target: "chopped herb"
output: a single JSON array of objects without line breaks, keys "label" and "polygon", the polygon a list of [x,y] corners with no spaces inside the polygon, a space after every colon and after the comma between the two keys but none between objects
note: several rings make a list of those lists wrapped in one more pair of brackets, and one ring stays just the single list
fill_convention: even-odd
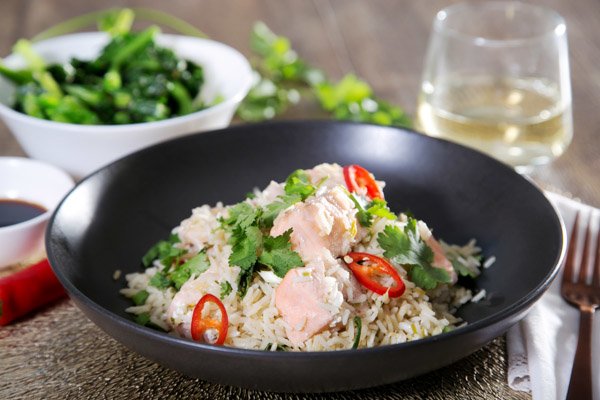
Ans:
[{"label": "chopped herb", "polygon": [[243,230],[243,229],[253,225],[259,216],[260,209],[255,208],[250,204],[246,202],[241,202],[229,208],[229,217],[223,220],[224,224],[234,229],[238,228]]},{"label": "chopped herb", "polygon": [[391,220],[397,219],[397,217],[389,208],[386,201],[382,199],[378,199],[376,198],[371,201],[367,207],[367,212],[373,216],[377,216]]},{"label": "chopped herb", "polygon": [[134,294],[131,298],[132,300],[136,306],[144,305],[149,295],[149,293],[145,290],[141,290]]},{"label": "chopped herb", "polygon": [[[279,344],[277,344],[275,351],[289,351],[289,347],[285,345]],[[271,343],[269,343],[265,346],[264,350],[266,351],[270,351],[273,344]]]},{"label": "chopped herb", "polygon": [[284,190],[287,195],[300,195],[302,201],[310,196],[315,193],[316,189],[310,182],[309,176],[304,170],[298,169],[288,176],[285,182]]},{"label": "chopped herb", "polygon": [[229,264],[238,266],[244,270],[250,270],[257,260],[259,249],[262,243],[262,234],[259,228],[255,226],[249,226],[244,229],[236,229],[231,237],[230,242],[232,245],[232,252],[229,257]]},{"label": "chopped herb", "polygon": [[171,286],[172,282],[162,271],[158,271],[160,272],[155,273],[149,282],[149,285],[156,287],[160,289],[165,289]]},{"label": "chopped herb", "polygon": [[442,333],[447,333],[453,331],[455,328],[451,326],[447,325],[449,326],[445,326],[442,330]]},{"label": "chopped herb", "polygon": [[220,296],[221,300],[222,300],[231,293],[232,289],[232,287],[229,281],[222,281],[220,285]]},{"label": "chopped herb", "polygon": [[241,269],[238,279],[238,294],[243,297],[254,276],[258,266],[263,265],[273,270],[277,276],[282,277],[292,268],[303,265],[301,258],[291,248],[290,238],[291,230],[277,237],[270,237],[268,232],[278,214],[291,205],[302,200],[302,195],[307,196],[315,190],[308,188],[308,175],[299,170],[290,175],[288,189],[289,193],[279,197],[279,199],[263,208],[256,208],[246,202],[239,203],[229,208],[229,217],[221,219],[221,227],[231,234],[229,239],[232,249],[228,262],[232,266],[237,266]]},{"label": "chopped herb", "polygon": [[253,265],[250,269],[241,271],[238,280],[238,293],[241,298],[242,298],[246,295],[247,289],[250,285],[252,281],[254,273],[254,267]]},{"label": "chopped herb", "polygon": [[480,273],[477,267],[470,268],[462,262],[455,256],[447,253],[447,258],[451,263],[455,272],[462,276],[467,276],[472,278],[476,278]]},{"label": "chopped herb", "polygon": [[189,280],[192,276],[196,277],[206,271],[210,266],[206,253],[202,251],[178,267],[170,274],[170,278],[177,290],[179,290],[183,284]]},{"label": "chopped herb", "polygon": [[150,321],[150,317],[149,313],[141,313],[135,317],[135,322],[140,325],[146,326]]},{"label": "chopped herb", "polygon": [[171,234],[168,240],[161,240],[149,249],[147,253],[142,258],[142,264],[146,267],[150,267],[153,263],[154,260],[159,259],[162,264],[166,267],[168,267],[179,257],[185,253],[185,250],[173,246],[180,241],[180,240],[177,234]]},{"label": "chopped herb", "polygon": [[409,217],[404,230],[392,225],[386,226],[383,232],[380,232],[377,239],[379,244],[384,251],[384,256],[398,264],[410,267],[409,274],[411,281],[421,288],[427,290],[435,288],[440,283],[450,283],[451,279],[448,273],[443,268],[437,268],[432,266],[433,258],[433,252],[429,246],[422,240],[418,234],[416,220]]},{"label": "chopped herb", "polygon": [[298,194],[293,194],[289,195],[279,196],[277,200],[267,205],[263,210],[261,217],[261,226],[268,228],[272,227],[273,223],[275,219],[280,213],[294,204],[301,201],[301,196]]},{"label": "chopped herb", "polygon": [[353,320],[356,332],[353,344],[352,349],[356,349],[358,348],[361,336],[362,324],[362,320],[359,316],[355,316]]},{"label": "chopped herb", "polygon": [[262,254],[258,257],[258,262],[271,268],[278,277],[283,278],[289,270],[303,265],[303,261],[297,253],[291,249],[290,237],[292,230],[290,229],[281,235],[276,237],[269,236],[265,236],[263,243],[264,246]]},{"label": "chopped herb", "polygon": [[247,200],[248,199],[252,199],[256,198],[256,194],[252,192],[248,192],[246,195]]},{"label": "chopped herb", "polygon": [[359,200],[355,195],[350,193],[349,196],[354,203],[358,211],[356,216],[361,226],[365,227],[369,227],[372,225],[373,217],[376,216],[387,219],[394,220],[397,218],[395,214],[391,212],[387,205],[386,201],[382,199],[374,199],[364,207],[362,205]]}]

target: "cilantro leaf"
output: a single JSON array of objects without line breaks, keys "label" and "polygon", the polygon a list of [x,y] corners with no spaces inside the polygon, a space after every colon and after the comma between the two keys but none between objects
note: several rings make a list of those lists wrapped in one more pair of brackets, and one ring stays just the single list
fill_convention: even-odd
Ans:
[{"label": "cilantro leaf", "polygon": [[288,271],[293,268],[299,267],[304,265],[302,260],[296,252],[291,249],[290,235],[292,231],[291,229],[278,236],[274,237],[270,236],[266,236],[263,243],[264,247],[262,254],[258,258],[259,263],[260,263],[271,268],[278,277],[283,278]]},{"label": "cilantro leaf", "polygon": [[183,264],[178,267],[170,274],[170,278],[174,285],[177,290],[179,290],[183,284],[189,280],[193,276],[198,276],[202,273],[206,271],[210,266],[206,253],[203,251],[188,260]]},{"label": "cilantro leaf", "polygon": [[409,274],[411,281],[421,288],[427,290],[433,289],[440,283],[449,283],[451,280],[447,271],[441,268],[437,268],[430,265],[413,265]]},{"label": "cilantro leaf", "polygon": [[358,210],[356,216],[356,217],[362,227],[369,227],[373,224],[372,223],[373,216],[367,212],[367,211],[353,194],[349,194],[350,199],[352,200],[355,205],[356,209]]},{"label": "cilantro leaf", "polygon": [[396,215],[392,212],[387,205],[386,201],[382,199],[373,199],[369,204],[366,211],[371,215],[393,220],[397,219]]},{"label": "cilantro leaf", "polygon": [[258,257],[258,251],[261,245],[262,239],[262,234],[259,228],[255,226],[249,226],[244,229],[237,229],[233,232],[231,240],[232,248],[232,252],[229,257],[229,264],[238,266],[246,271],[251,269],[256,262]]},{"label": "cilantro leaf", "polygon": [[146,326],[150,321],[150,317],[149,313],[145,312],[140,314],[135,317],[135,322],[140,325]]},{"label": "cilantro leaf", "polygon": [[479,271],[475,268],[470,268],[461,262],[455,257],[448,256],[448,258],[457,274],[461,275],[462,276],[467,276],[472,278],[476,278],[479,274]]},{"label": "cilantro leaf", "polygon": [[229,208],[229,217],[222,222],[234,229],[239,228],[244,229],[252,225],[256,220],[260,212],[260,209],[255,208],[247,202],[241,202]]},{"label": "cilantro leaf", "polygon": [[222,300],[231,293],[232,289],[232,288],[231,284],[227,281],[226,280],[220,283],[220,299]]},{"label": "cilantro leaf", "polygon": [[316,189],[310,182],[309,176],[304,170],[298,169],[288,176],[286,180],[284,190],[287,195],[293,195],[295,194],[300,195],[302,201],[315,193]]},{"label": "cilantro leaf", "polygon": [[300,194],[288,194],[290,195],[279,196],[277,200],[267,205],[263,210],[261,216],[261,226],[268,228],[272,227],[275,219],[280,213],[294,204],[302,200]]},{"label": "cilantro leaf", "polygon": [[374,199],[364,207],[353,193],[349,195],[357,210],[356,217],[362,227],[370,227],[372,224],[375,216],[392,220],[397,219],[396,215],[390,211],[385,200],[381,199]]},{"label": "cilantro leaf", "polygon": [[131,298],[132,300],[136,306],[144,305],[146,301],[149,296],[149,293],[145,290],[141,290],[134,294]]},{"label": "cilantro leaf", "polygon": [[247,270],[242,270],[242,271],[239,276],[238,281],[238,293],[241,298],[245,296],[248,287],[251,283],[253,278],[254,272],[254,265],[253,265]]},{"label": "cilantro leaf", "polygon": [[160,289],[165,289],[171,286],[172,281],[166,276],[164,272],[160,271],[153,275],[149,282],[149,285],[156,287]]},{"label": "cilantro leaf", "polygon": [[185,250],[176,248],[173,246],[180,241],[178,234],[171,234],[168,240],[162,240],[153,245],[142,258],[142,263],[146,268],[151,266],[154,260],[160,259],[162,264],[168,267],[175,258],[185,253]]},{"label": "cilantro leaf", "polygon": [[385,227],[383,232],[380,232],[377,238],[379,244],[384,251],[384,256],[398,264],[410,267],[409,274],[410,279],[418,286],[427,290],[435,288],[438,283],[449,283],[451,279],[447,271],[441,268],[437,268],[432,265],[434,255],[431,249],[420,237],[417,230],[417,221],[410,217],[403,231],[396,226],[389,225]]}]

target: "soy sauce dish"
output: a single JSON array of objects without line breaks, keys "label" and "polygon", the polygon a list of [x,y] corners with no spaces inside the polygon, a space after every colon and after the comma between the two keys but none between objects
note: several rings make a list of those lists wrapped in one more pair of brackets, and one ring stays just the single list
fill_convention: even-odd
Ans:
[{"label": "soy sauce dish", "polygon": [[[564,228],[559,215],[540,190],[510,168],[471,149],[402,129],[344,122],[306,121],[245,125],[179,138],[138,151],[105,167],[83,180],[61,203],[50,221],[46,242],[49,259],[54,270],[76,304],[99,327],[132,350],[167,367],[209,381],[255,389],[284,392],[326,392],[371,387],[410,378],[450,364],[474,352],[504,332],[523,317],[554,279],[564,254]],[[272,179],[281,183],[293,170],[310,168],[321,163],[362,166],[385,183],[385,199],[392,211],[407,211],[433,228],[436,235],[451,243],[465,243],[475,237],[485,257],[495,257],[496,262],[476,279],[462,283],[476,293],[486,292],[482,300],[465,304],[456,314],[467,323],[449,332],[399,344],[367,348],[310,352],[249,350],[196,342],[135,323],[125,310],[132,302],[118,292],[127,286],[123,275],[143,271],[140,259],[155,242],[168,237],[174,227],[201,204],[237,204],[254,188],[264,189]]]},{"label": "soy sauce dish", "polygon": [[14,157],[0,157],[0,268],[20,262],[37,253],[43,253],[44,234],[47,223],[54,209],[62,198],[73,186],[73,180],[63,171],[51,165],[41,162],[24,158]]}]

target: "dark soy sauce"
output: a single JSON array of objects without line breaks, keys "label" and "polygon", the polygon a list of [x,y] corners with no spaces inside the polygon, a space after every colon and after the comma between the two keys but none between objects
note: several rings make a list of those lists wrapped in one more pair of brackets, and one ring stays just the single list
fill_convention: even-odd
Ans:
[{"label": "dark soy sauce", "polygon": [[20,223],[36,217],[46,212],[48,210],[40,205],[22,200],[12,199],[0,199],[0,228]]}]

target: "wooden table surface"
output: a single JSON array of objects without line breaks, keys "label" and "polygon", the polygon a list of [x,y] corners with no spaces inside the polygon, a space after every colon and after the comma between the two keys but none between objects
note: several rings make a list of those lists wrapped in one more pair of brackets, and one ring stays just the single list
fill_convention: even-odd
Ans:
[{"label": "wooden table surface", "polygon": [[[438,0],[417,1],[401,0],[295,0],[205,0],[199,1],[181,0],[157,1],[29,0],[0,0],[0,54],[7,55],[17,38],[29,37],[63,20],[91,11],[120,6],[146,7],[164,10],[190,22],[216,40],[224,42],[250,56],[249,35],[254,21],[262,20],[274,31],[291,39],[293,46],[310,64],[322,69],[331,77],[337,79],[351,71],[371,84],[376,94],[414,114],[423,61],[432,20],[437,10],[454,2]],[[535,170],[531,176],[542,187],[566,194],[598,207],[600,202],[600,42],[597,38],[600,18],[600,3],[596,0],[581,0],[574,2],[555,0],[541,0],[534,3],[548,5],[561,13],[566,19],[569,39],[574,121],[574,140],[565,154],[553,163]],[[0,156],[24,156],[24,153],[6,126],[0,123]],[[311,118],[317,107],[306,105],[290,113],[284,118]],[[501,382],[502,393],[515,398],[528,398],[520,393],[512,392]],[[497,397],[498,393],[489,392],[489,397]]]}]

